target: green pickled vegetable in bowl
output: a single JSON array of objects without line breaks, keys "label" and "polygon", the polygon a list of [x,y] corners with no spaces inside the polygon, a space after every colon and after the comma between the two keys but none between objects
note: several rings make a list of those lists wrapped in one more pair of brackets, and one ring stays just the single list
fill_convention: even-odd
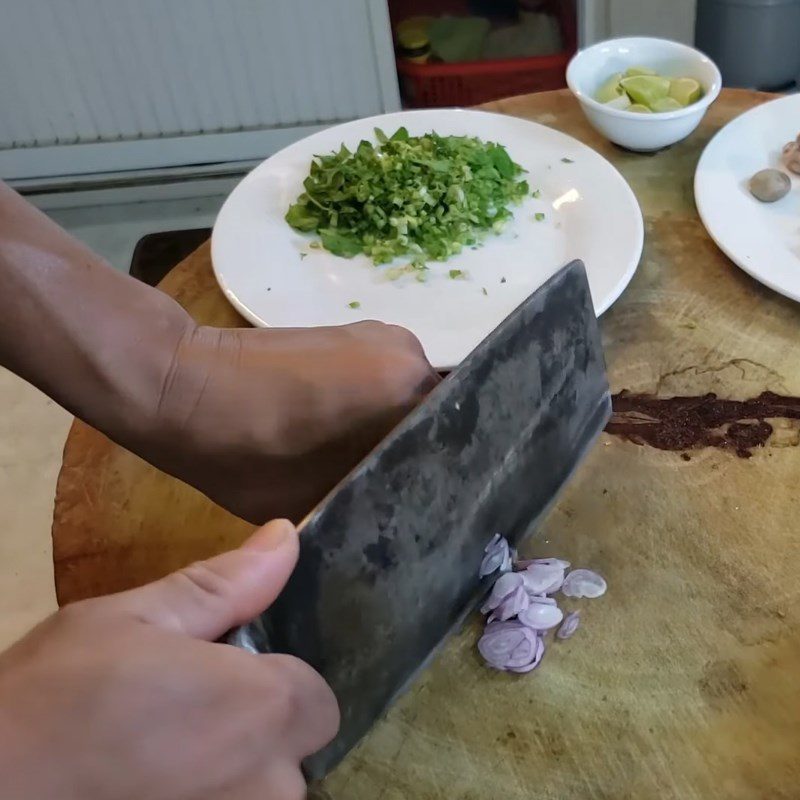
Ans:
[{"label": "green pickled vegetable in bowl", "polygon": [[660,113],[677,110],[684,108],[698,101],[703,96],[703,90],[698,81],[692,78],[684,77],[670,78],[658,75],[655,71],[645,67],[635,66],[629,68],[623,73],[615,73],[604,82],[595,94],[595,100],[611,107],[636,113]]}]

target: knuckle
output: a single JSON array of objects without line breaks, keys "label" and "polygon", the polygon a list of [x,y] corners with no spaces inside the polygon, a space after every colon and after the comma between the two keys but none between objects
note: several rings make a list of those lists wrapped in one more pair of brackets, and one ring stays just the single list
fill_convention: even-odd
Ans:
[{"label": "knuckle", "polygon": [[290,751],[300,758],[318,750],[333,739],[340,725],[340,714],[338,704],[332,691],[322,677],[307,664],[291,656],[279,655],[263,656],[267,677],[266,685],[262,686],[261,694],[265,699],[266,723],[289,744]]},{"label": "knuckle", "polygon": [[314,715],[320,712],[335,714],[338,722],[338,704],[332,691],[323,678],[307,663],[293,656],[278,654],[265,656],[271,668],[272,694],[279,698],[279,709],[285,713],[287,719],[295,719],[311,710]]},{"label": "knuckle", "polygon": [[271,685],[268,697],[268,703],[269,715],[273,723],[280,729],[289,728],[296,724],[301,714],[301,697],[292,682],[286,681],[276,682]]},{"label": "knuckle", "polygon": [[41,629],[56,637],[55,641],[61,637],[73,642],[83,641],[87,637],[114,637],[121,628],[121,621],[109,598],[92,598],[71,603],[60,608],[41,623]]},{"label": "knuckle", "polygon": [[381,380],[386,390],[398,404],[403,405],[417,398],[421,393],[421,389],[429,373],[429,368],[426,361],[420,356],[409,353],[404,353],[397,356],[389,362],[385,363],[381,371]]},{"label": "knuckle", "polygon": [[388,325],[388,327],[395,338],[406,346],[411,348],[418,352],[422,351],[421,345],[416,335],[406,328],[395,324]]},{"label": "knuckle", "polygon": [[194,592],[200,601],[211,604],[221,601],[228,601],[235,596],[235,588],[229,578],[213,566],[213,562],[205,561],[198,561],[180,570],[174,575],[174,579],[184,584],[188,584],[190,591]]},{"label": "knuckle", "polygon": [[342,329],[358,336],[372,337],[382,335],[388,327],[386,324],[376,320],[363,320],[358,322],[349,324]]}]

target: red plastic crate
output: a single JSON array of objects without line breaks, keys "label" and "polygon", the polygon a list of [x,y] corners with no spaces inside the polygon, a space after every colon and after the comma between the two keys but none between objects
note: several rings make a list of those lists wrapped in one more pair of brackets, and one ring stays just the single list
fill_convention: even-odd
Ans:
[{"label": "red plastic crate", "polygon": [[[559,18],[565,47],[563,52],[548,56],[453,63],[435,63],[417,64],[398,57],[396,65],[405,104],[411,107],[438,107],[469,106],[519,94],[562,88],[566,86],[566,67],[576,49],[576,26],[574,3],[570,0],[549,3],[547,8]],[[390,9],[393,26],[404,19],[415,15],[468,14],[466,3],[461,0],[390,0]]]}]

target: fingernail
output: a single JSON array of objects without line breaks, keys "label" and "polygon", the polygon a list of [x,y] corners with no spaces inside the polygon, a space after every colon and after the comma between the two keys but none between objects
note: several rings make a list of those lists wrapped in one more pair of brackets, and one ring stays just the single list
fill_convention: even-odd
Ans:
[{"label": "fingernail", "polygon": [[264,552],[276,550],[283,546],[293,537],[297,535],[295,526],[288,520],[281,519],[271,521],[256,531],[246,542],[241,545],[241,549]]}]

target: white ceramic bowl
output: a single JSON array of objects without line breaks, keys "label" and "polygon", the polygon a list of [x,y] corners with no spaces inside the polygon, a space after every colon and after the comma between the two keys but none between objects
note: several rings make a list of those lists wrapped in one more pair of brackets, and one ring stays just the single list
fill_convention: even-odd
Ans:
[{"label": "white ceramic bowl", "polygon": [[[579,101],[586,116],[595,129],[613,142],[634,151],[654,151],[682,140],[697,127],[709,106],[718,97],[721,87],[721,75],[716,65],[700,51],[686,45],[664,39],[641,37],[632,37],[605,41],[582,50],[573,57],[567,69],[567,82],[570,89]],[[666,77],[688,77],[696,79],[703,88],[704,94],[696,103],[675,111],[645,114],[610,108],[594,99],[594,95],[603,83],[616,72],[623,72],[630,66],[646,66]]]}]

